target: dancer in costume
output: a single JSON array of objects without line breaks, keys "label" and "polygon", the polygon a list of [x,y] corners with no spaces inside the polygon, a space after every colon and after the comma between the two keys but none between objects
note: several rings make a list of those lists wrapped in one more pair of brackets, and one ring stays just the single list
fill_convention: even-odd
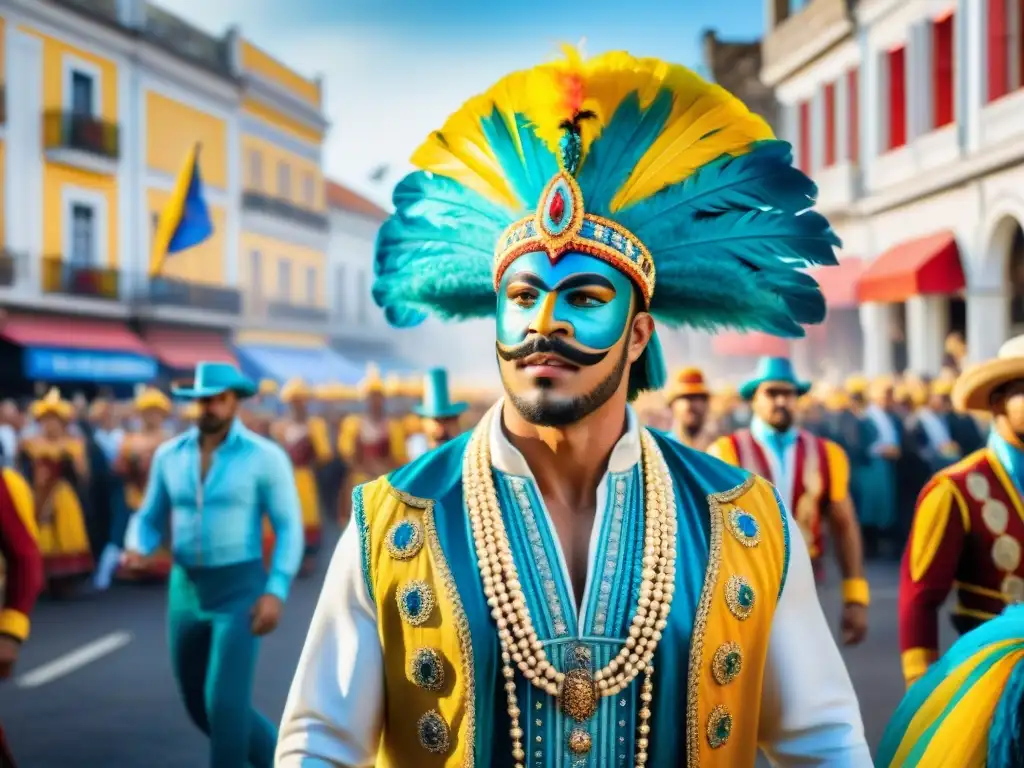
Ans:
[{"label": "dancer in costume", "polygon": [[43,556],[48,590],[65,595],[75,582],[88,576],[93,571],[93,557],[89,543],[79,493],[88,478],[86,449],[81,439],[70,434],[68,428],[75,412],[71,403],[62,399],[57,389],[52,389],[46,396],[32,405],[31,413],[39,428],[38,434],[23,441],[20,448],[21,465],[34,493],[34,503],[39,529],[39,543]]},{"label": "dancer in costume", "polygon": [[[965,634],[909,689],[889,723],[879,746],[875,765],[884,768],[1018,768],[1024,765],[1024,733],[1021,728],[1024,711],[1024,605],[1011,605],[999,616]],[[1018,393],[1015,398],[1024,401],[1024,395]],[[1015,407],[1024,410],[1024,402]]]},{"label": "dancer in costume", "polygon": [[[22,644],[27,640],[30,630],[30,615],[44,582],[42,557],[37,542],[38,533],[32,491],[22,476],[9,467],[0,470],[0,553],[5,569],[0,607],[0,681],[10,677],[17,662]],[[14,768],[15,764],[0,725],[0,767]]]},{"label": "dancer in costume", "polygon": [[153,458],[158,447],[172,436],[167,427],[167,421],[173,409],[170,399],[162,391],[148,387],[136,397],[134,405],[140,421],[140,429],[125,436],[113,466],[114,471],[124,479],[124,508],[121,515],[116,514],[110,542],[104,550],[97,572],[96,583],[101,589],[109,586],[111,576],[116,568],[119,578],[128,580],[143,579],[166,579],[171,567],[170,549],[165,546],[148,559],[146,570],[136,571],[118,567],[130,516],[138,512],[144,497]]},{"label": "dancer in costume", "polygon": [[369,366],[366,375],[358,387],[365,406],[364,414],[349,414],[341,424],[338,441],[338,452],[347,465],[345,485],[339,498],[339,522],[343,528],[347,523],[351,512],[352,489],[405,463],[406,437],[400,419],[388,417],[384,382],[375,366]]},{"label": "dancer in costume", "polygon": [[709,425],[709,416],[710,392],[706,385],[702,371],[697,368],[686,368],[679,372],[669,390],[668,397],[673,419],[672,434],[685,445],[703,451],[707,450],[715,440],[715,436]]},{"label": "dancer in costume", "polygon": [[627,399],[665,384],[666,374],[652,318],[706,328],[733,325],[795,336],[825,314],[820,290],[798,265],[835,263],[836,238],[822,216],[806,211],[815,185],[791,165],[791,150],[733,96],[681,67],[613,52],[584,62],[574,50],[564,60],[512,75],[466,105],[413,156],[419,168],[395,190],[396,211],[379,235],[374,295],[393,325],[414,326],[430,311],[446,319],[497,313],[497,356],[506,395],[471,432],[355,492],[355,517],[334,556],[288,699],[278,749],[278,768],[307,765],[386,766],[752,766],[759,746],[781,765],[870,766],[855,694],[816,597],[809,559],[800,535],[769,483],[639,426]]},{"label": "dancer in costume", "polygon": [[816,579],[820,583],[824,576],[825,524],[834,537],[836,558],[843,578],[844,607],[842,617],[843,641],[848,644],[858,644],[866,635],[869,586],[864,577],[860,533],[849,491],[849,464],[841,446],[794,426],[796,400],[810,390],[810,384],[798,379],[788,358],[768,357],[761,359],[755,376],[740,388],[740,395],[752,404],[754,415],[750,428],[719,439],[711,449],[711,453],[729,463],[771,480],[782,493],[786,508],[791,510],[811,557]]},{"label": "dancer in costume", "polygon": [[[321,539],[320,499],[317,481],[316,470],[328,464],[333,457],[326,424],[322,417],[309,415],[308,406],[314,395],[313,390],[301,379],[292,379],[281,389],[281,401],[289,410],[289,414],[273,423],[271,434],[274,440],[283,447],[291,460],[301,505],[305,544],[302,572],[309,573],[314,566]],[[272,541],[272,530],[268,524],[264,534]]]},{"label": "dancer in costume", "polygon": [[1024,387],[1024,335],[1005,342],[996,358],[967,371],[958,379],[953,395],[958,410],[989,411],[995,419],[987,446],[936,474],[920,494],[901,568],[899,603],[899,635],[903,671],[908,684],[919,678],[938,655],[938,612],[955,585],[958,601],[952,611],[953,626],[962,634],[1001,613],[1007,605],[1024,602],[1024,566],[1021,554],[1024,543],[1024,520],[1019,513],[1024,507]]},{"label": "dancer in costume", "polygon": [[[166,527],[170,527],[174,563],[169,580],[169,639],[172,668],[189,717],[209,738],[211,768],[271,767],[277,734],[274,725],[251,707],[251,696],[260,636],[275,629],[303,553],[301,513],[290,462],[280,446],[247,430],[237,418],[240,400],[255,393],[255,385],[229,364],[199,363],[192,387],[174,390],[174,395],[199,401],[201,412],[197,427],[161,445],[154,458],[143,504],[129,525],[124,565],[139,569],[164,541]],[[264,568],[260,548],[263,515],[269,516],[277,538],[268,574]]]},{"label": "dancer in costume", "polygon": [[414,406],[414,413],[422,419],[423,432],[428,442],[428,449],[434,449],[460,435],[460,419],[468,408],[468,402],[451,402],[448,384],[447,370],[435,367],[426,373],[423,383],[423,398],[421,404]]}]

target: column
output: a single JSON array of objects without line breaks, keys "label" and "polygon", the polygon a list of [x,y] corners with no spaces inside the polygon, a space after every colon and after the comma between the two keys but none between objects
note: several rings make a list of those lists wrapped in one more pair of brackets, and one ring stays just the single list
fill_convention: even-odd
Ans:
[{"label": "column", "polygon": [[936,375],[940,370],[946,336],[948,332],[948,300],[943,296],[932,296],[913,296],[907,300],[906,307],[908,362],[910,370],[916,373]]},{"label": "column", "polygon": [[967,317],[966,340],[970,362],[980,362],[995,356],[1003,342],[1007,340],[1011,332],[1009,313],[1009,297],[1003,286],[989,289],[971,288],[966,297],[966,311]]},{"label": "column", "polygon": [[147,273],[146,252],[133,246],[138,240],[137,230],[142,223],[149,220],[141,188],[144,164],[139,164],[143,156],[139,145],[145,142],[138,106],[141,95],[138,80],[138,64],[127,57],[118,62],[118,120],[121,138],[118,171],[118,232],[113,234],[118,243],[120,282],[120,299],[124,301],[138,297],[142,288],[141,277]]},{"label": "column", "polygon": [[976,152],[981,146],[981,110],[987,99],[987,3],[979,0],[959,0],[956,12],[955,45],[957,56],[957,65],[956,115],[963,148],[969,152]]},{"label": "column", "polygon": [[859,306],[859,311],[863,340],[863,370],[866,376],[872,377],[893,373],[893,357],[890,328],[891,308],[890,304],[874,303],[866,303]]}]

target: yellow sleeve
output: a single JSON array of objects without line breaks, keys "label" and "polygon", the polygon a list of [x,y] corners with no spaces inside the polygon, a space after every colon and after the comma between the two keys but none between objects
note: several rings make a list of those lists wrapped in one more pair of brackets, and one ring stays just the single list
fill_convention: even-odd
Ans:
[{"label": "yellow sleeve", "polygon": [[333,457],[326,423],[322,418],[316,417],[312,417],[308,423],[309,435],[316,458],[320,464],[327,464]]},{"label": "yellow sleeve", "polygon": [[736,467],[740,466],[739,460],[731,440],[728,436],[723,436],[716,439],[708,449],[706,453],[719,459],[732,466]]},{"label": "yellow sleeve", "polygon": [[19,516],[26,528],[37,541],[38,539],[38,530],[34,506],[34,496],[28,484],[22,475],[14,469],[3,468],[3,477],[7,484],[8,489]]},{"label": "yellow sleeve", "polygon": [[360,425],[360,420],[358,415],[348,415],[344,419],[339,430],[337,449],[340,456],[347,461],[351,461],[355,457]]},{"label": "yellow sleeve", "polygon": [[954,509],[954,501],[960,518],[959,522],[963,533],[970,530],[969,517],[965,501],[961,497],[953,482],[947,478],[942,478],[923,494],[915,509],[910,540],[909,564],[911,577],[914,582],[920,582],[930,569],[940,548],[947,542],[947,532]]},{"label": "yellow sleeve", "polygon": [[826,454],[829,472],[830,492],[830,501],[835,502],[841,502],[849,498],[850,465],[848,457],[844,449],[833,441],[825,440]]},{"label": "yellow sleeve", "polygon": [[397,419],[392,419],[389,423],[389,427],[390,449],[392,458],[395,463],[400,465],[408,462],[406,443],[406,435],[401,421]]}]

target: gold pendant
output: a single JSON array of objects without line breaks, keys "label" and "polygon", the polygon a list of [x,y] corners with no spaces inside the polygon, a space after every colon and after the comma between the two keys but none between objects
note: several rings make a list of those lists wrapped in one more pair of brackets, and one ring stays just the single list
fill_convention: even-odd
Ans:
[{"label": "gold pendant", "polygon": [[585,721],[594,715],[598,706],[598,692],[592,675],[587,669],[577,668],[566,673],[559,696],[559,700],[562,711],[570,717],[579,722]]}]

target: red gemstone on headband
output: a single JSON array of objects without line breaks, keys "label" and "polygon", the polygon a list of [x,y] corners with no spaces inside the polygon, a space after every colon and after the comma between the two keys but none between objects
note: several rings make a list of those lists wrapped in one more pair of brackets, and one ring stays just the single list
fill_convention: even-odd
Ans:
[{"label": "red gemstone on headband", "polygon": [[565,213],[566,203],[563,193],[560,191],[556,191],[551,200],[548,211],[551,221],[557,225],[561,223]]}]

